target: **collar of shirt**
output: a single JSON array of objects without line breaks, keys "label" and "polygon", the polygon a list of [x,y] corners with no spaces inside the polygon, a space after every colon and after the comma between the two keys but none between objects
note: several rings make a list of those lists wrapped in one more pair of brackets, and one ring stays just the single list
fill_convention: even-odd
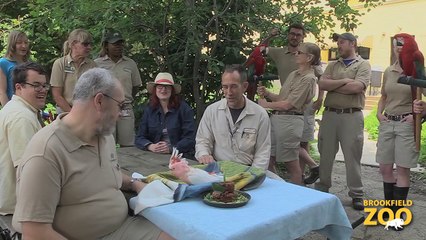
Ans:
[{"label": "collar of shirt", "polygon": [[21,102],[26,106],[33,112],[38,114],[39,113],[39,109],[37,109],[30,104],[24,99],[21,97],[17,95],[13,95],[12,98],[13,100]]},{"label": "collar of shirt", "polygon": [[[55,129],[55,133],[61,141],[64,146],[67,150],[68,152],[72,152],[82,147],[83,146],[92,146],[85,142],[84,142],[72,133],[68,126],[63,122],[62,118],[66,116],[69,113],[61,113],[57,118],[52,124],[53,124]],[[106,136],[99,136],[99,142],[103,141],[104,137]]]},{"label": "collar of shirt", "polygon": [[[129,59],[129,58],[123,55],[117,63],[121,62],[122,61],[128,61]],[[102,57],[101,58],[102,61],[106,61],[108,60],[112,61],[110,57],[107,55],[106,55]]]},{"label": "collar of shirt", "polygon": [[[241,116],[244,112],[247,115],[252,115],[256,114],[256,110],[251,106],[251,103],[256,104],[252,102],[249,101],[252,101],[247,98],[247,97],[244,96],[245,100],[245,106],[242,112],[241,111]],[[226,98],[223,98],[220,103],[218,110],[226,110],[228,108],[227,103],[227,102]]]},{"label": "collar of shirt", "polygon": [[[71,59],[71,54],[69,54],[66,56],[66,61],[68,66],[69,65],[73,62],[74,62],[72,58]],[[88,60],[87,56],[81,63],[80,65],[82,65],[88,62],[87,58]]]},{"label": "collar of shirt", "polygon": [[390,71],[401,73],[403,72],[403,70],[400,65],[399,62],[400,61],[397,61],[389,67]]},{"label": "collar of shirt", "polygon": [[312,68],[302,71],[301,71],[298,69],[297,68],[296,73],[299,75],[306,75],[311,73],[314,74],[314,69]]},{"label": "collar of shirt", "polygon": [[[163,114],[163,112],[161,106],[156,107],[158,108],[153,108],[150,106],[152,113],[159,114],[159,115]],[[168,108],[168,112],[174,112],[177,110],[173,108],[170,108],[169,110]]]},{"label": "collar of shirt", "polygon": [[284,47],[283,48],[285,52],[285,54],[289,54],[293,55],[296,53],[294,52],[289,51],[289,48],[286,46]]},{"label": "collar of shirt", "polygon": [[344,63],[343,58],[340,57],[338,60],[338,62],[339,62],[345,66],[347,67],[355,63],[356,62],[361,61],[359,60],[363,60],[362,59],[360,55],[357,55],[351,63],[347,65]]}]

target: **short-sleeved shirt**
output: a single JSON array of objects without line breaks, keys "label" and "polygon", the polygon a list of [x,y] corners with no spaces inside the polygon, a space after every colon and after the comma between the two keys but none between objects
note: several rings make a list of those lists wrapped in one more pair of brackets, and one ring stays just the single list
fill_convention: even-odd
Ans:
[{"label": "short-sleeved shirt", "polygon": [[72,106],[72,97],[74,89],[78,79],[82,74],[88,70],[97,66],[95,62],[89,58],[85,58],[79,66],[75,64],[70,55],[68,55],[63,57],[56,60],[53,65],[51,74],[50,83],[53,87],[63,87],[63,96],[68,103]]},{"label": "short-sleeved shirt", "polygon": [[290,73],[298,68],[297,64],[295,60],[295,56],[294,53],[290,52],[287,47],[280,48],[276,47],[269,47],[268,50],[268,55],[275,63],[277,67],[279,78],[280,78],[281,86],[283,86],[287,78]]},{"label": "short-sleeved shirt", "polygon": [[65,124],[62,119],[66,114],[62,114],[53,123],[45,127],[36,134],[29,143],[23,156],[23,163],[19,166],[17,182],[17,203],[13,221],[14,228],[20,230],[22,225],[18,222],[30,221],[42,223],[51,223],[54,229],[69,239],[96,239],[112,232],[119,228],[126,218],[128,210],[127,203],[120,189],[122,185],[122,177],[118,163],[114,139],[112,135],[98,137],[97,147],[84,142],[74,135]]},{"label": "short-sleeved shirt", "polygon": [[[270,47],[272,48],[268,48],[268,54],[276,64],[280,80],[281,86],[283,86],[288,77],[290,73],[298,69],[298,66],[295,60],[295,54],[289,51],[287,47],[282,48]],[[315,77],[319,78],[323,73],[322,67],[320,65],[316,65],[314,66],[313,66]]]},{"label": "short-sleeved shirt", "polygon": [[31,105],[22,98],[16,95],[13,95],[11,100],[0,111],[0,214],[13,214],[16,203],[16,168],[21,162],[22,156],[26,146],[34,134],[42,128],[37,116],[38,110]]},{"label": "short-sleeved shirt", "polygon": [[123,87],[125,94],[125,99],[129,101],[133,101],[132,90],[133,87],[141,86],[142,83],[139,71],[135,62],[131,59],[125,56],[124,56],[116,63],[112,60],[106,54],[106,56],[95,59],[96,64],[100,67],[111,71],[117,78],[121,83]]},{"label": "short-sleeved shirt", "polygon": [[17,64],[17,62],[15,61],[10,60],[6,58],[0,58],[0,68],[3,73],[5,76],[7,81],[6,84],[6,93],[9,100],[11,99],[14,92],[13,81],[12,77],[12,73],[14,68]]},{"label": "short-sleeved shirt", "polygon": [[[336,61],[329,63],[324,72],[325,77],[330,75],[331,79],[337,80],[347,78],[352,79],[356,81],[360,81],[364,85],[364,89],[368,86],[371,79],[371,67],[368,61],[363,59],[358,55],[349,65],[345,65],[342,58]],[[332,91],[328,92],[325,99],[324,106],[329,107],[341,109],[346,108],[363,108],[365,104],[365,89],[363,92],[356,94],[344,94]]]},{"label": "short-sleeved shirt", "polygon": [[294,111],[302,114],[307,104],[311,102],[312,98],[314,97],[315,85],[317,77],[314,75],[314,71],[315,70],[311,69],[304,72],[301,72],[298,70],[291,72],[281,89],[279,95],[282,101],[287,100],[295,107],[290,111]]},{"label": "short-sleeved shirt", "polygon": [[411,113],[412,109],[412,105],[411,88],[409,85],[399,84],[397,81],[401,75],[403,71],[399,65],[399,62],[396,62],[385,70],[383,77],[383,82],[384,92],[386,93],[385,112],[391,115],[399,115],[409,113]]}]

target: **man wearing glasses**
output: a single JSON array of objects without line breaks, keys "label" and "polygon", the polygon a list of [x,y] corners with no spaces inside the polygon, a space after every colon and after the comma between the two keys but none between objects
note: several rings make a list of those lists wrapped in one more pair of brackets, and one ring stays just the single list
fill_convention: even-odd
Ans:
[{"label": "man wearing glasses", "polygon": [[[276,47],[266,47],[263,52],[275,62],[280,80],[281,86],[283,86],[289,74],[298,68],[295,57],[296,52],[299,50],[299,46],[303,41],[306,34],[304,26],[298,23],[293,23],[288,28],[287,40],[288,45],[282,48]],[[308,165],[310,169],[310,175],[306,178],[302,175],[305,184],[311,184],[318,180],[319,176],[319,167],[309,155],[309,142],[314,140],[315,122],[315,112],[319,110],[321,107],[323,99],[324,91],[318,91],[318,95],[317,100],[308,104],[304,110],[304,127],[299,152],[300,166],[303,174],[304,173],[305,165]],[[269,40],[279,34],[278,29],[272,29],[269,36],[262,43],[269,46]],[[276,172],[275,165],[275,154],[273,149],[270,163],[269,170]],[[320,65],[313,66],[315,75],[318,79],[322,75],[323,71]],[[274,141],[273,143],[273,147],[274,149]]]},{"label": "man wearing glasses", "polygon": [[120,189],[139,192],[144,188],[145,184],[121,173],[114,140],[112,135],[116,122],[122,111],[125,98],[121,84],[106,69],[94,68],[85,72],[78,80],[73,93],[73,106],[69,113],[60,114],[54,122],[37,133],[28,144],[17,172],[17,203],[12,222],[15,229],[23,234],[23,239],[167,239],[172,239],[169,235],[163,232],[156,226],[141,216],[133,217],[128,216],[128,207],[126,199]]},{"label": "man wearing glasses", "polygon": [[49,91],[50,85],[46,83],[46,73],[37,63],[27,62],[14,68],[12,76],[14,82],[15,92],[10,101],[0,111],[0,215],[13,214],[16,203],[16,196],[15,192],[16,184],[16,169],[22,161],[22,155],[27,144],[35,133],[42,128],[43,124],[41,120],[40,110],[44,108],[46,99],[47,92]]}]

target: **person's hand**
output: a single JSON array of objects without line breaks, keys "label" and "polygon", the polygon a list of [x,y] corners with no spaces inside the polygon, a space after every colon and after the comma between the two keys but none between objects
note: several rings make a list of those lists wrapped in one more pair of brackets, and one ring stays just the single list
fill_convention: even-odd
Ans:
[{"label": "person's hand", "polygon": [[378,112],[376,116],[379,122],[389,122],[389,120],[386,116],[381,113]]},{"label": "person's hand", "polygon": [[197,159],[198,161],[199,162],[203,164],[207,164],[211,163],[215,161],[213,157],[210,155],[204,155],[202,156]]},{"label": "person's hand", "polygon": [[413,109],[414,113],[419,114],[424,114],[426,102],[416,99],[415,101],[414,99],[413,105]]},{"label": "person's hand", "polygon": [[261,99],[258,99],[258,104],[263,107],[266,108],[267,108],[268,104],[267,100],[263,98],[259,98]]},{"label": "person's hand", "polygon": [[138,195],[139,193],[146,185],[147,184],[141,181],[137,180],[133,182],[132,184],[132,188]]},{"label": "person's hand", "polygon": [[155,153],[170,153],[170,150],[168,145],[167,142],[163,141],[161,141],[155,144],[151,144],[148,146],[148,150]]},{"label": "person's hand", "polygon": [[263,86],[259,83],[257,87],[257,91],[258,95],[262,98],[267,97],[269,93],[266,89],[265,86]]},{"label": "person's hand", "polygon": [[413,123],[414,119],[413,121],[413,115],[412,114],[405,116],[401,121],[401,122],[412,123]]},{"label": "person's hand", "polygon": [[317,99],[317,100],[313,102],[312,107],[316,114],[317,113],[320,111],[323,101],[322,97],[321,99]]}]

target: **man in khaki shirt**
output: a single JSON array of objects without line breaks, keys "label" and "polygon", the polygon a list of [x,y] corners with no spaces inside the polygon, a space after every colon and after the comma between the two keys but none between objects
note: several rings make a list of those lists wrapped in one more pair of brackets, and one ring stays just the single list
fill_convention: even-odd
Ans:
[{"label": "man in khaki shirt", "polygon": [[0,111],[0,215],[14,214],[16,202],[16,169],[22,161],[22,155],[26,146],[35,133],[42,128],[40,110],[44,108],[47,93],[50,87],[46,82],[46,73],[39,64],[29,62],[16,66],[13,72],[14,87],[16,91],[12,98]]},{"label": "man in khaki shirt", "polygon": [[319,82],[320,89],[328,91],[324,103],[325,108],[319,132],[319,142],[318,146],[320,154],[320,182],[316,183],[315,188],[319,190],[328,192],[331,185],[331,178],[333,163],[340,144],[344,155],[346,168],[347,183],[349,190],[349,195],[352,199],[354,209],[359,210],[363,210],[363,187],[361,179],[361,160],[364,136],[364,120],[362,110],[365,103],[365,90],[369,83],[371,76],[371,68],[369,63],[356,54],[357,42],[355,36],[350,33],[345,33],[341,34],[334,34],[334,39],[337,43],[340,57],[337,61],[329,63]]},{"label": "man in khaki shirt", "polygon": [[207,164],[214,161],[228,160],[251,166],[254,166],[266,170],[269,163],[271,143],[269,118],[265,110],[261,107],[247,98],[243,95],[246,90],[248,85],[247,78],[247,74],[241,65],[231,65],[226,68],[222,76],[222,87],[225,98],[207,107],[200,122],[196,137],[196,152],[195,157],[201,163]]},{"label": "man in khaki shirt", "polygon": [[123,90],[119,82],[106,70],[99,68],[94,68],[84,73],[79,79],[75,87],[73,98],[73,106],[70,112],[61,114],[54,122],[37,133],[29,143],[22,158],[22,163],[19,167],[17,185],[17,203],[13,221],[13,227],[23,234],[23,239],[173,239],[146,219],[142,217],[131,217],[127,215],[128,209],[127,203],[120,189],[140,192],[145,184],[121,173],[112,133],[115,127],[115,122],[120,115],[125,99]]},{"label": "man in khaki shirt", "polygon": [[[303,25],[298,23],[293,23],[288,28],[287,40],[288,45],[281,48],[277,47],[266,47],[264,52],[273,60],[277,68],[281,85],[283,87],[290,73],[296,70],[298,66],[296,65],[295,55],[298,50],[301,43],[303,42],[306,35],[305,29]],[[310,148],[309,142],[314,140],[315,124],[315,112],[321,108],[323,99],[324,91],[319,90],[317,99],[306,107],[304,111],[304,125],[302,137],[300,144],[299,158],[300,162],[299,162],[302,173],[304,173],[305,167],[307,164],[311,170],[309,176],[304,179],[304,184],[313,184],[319,177],[319,167],[309,154]],[[261,43],[268,45],[271,39],[279,35],[278,29],[271,29],[269,36]],[[315,75],[318,79],[322,75],[323,71],[321,65],[314,66]],[[269,168],[272,172],[276,172],[275,166],[276,164],[276,159],[272,155]]]}]

